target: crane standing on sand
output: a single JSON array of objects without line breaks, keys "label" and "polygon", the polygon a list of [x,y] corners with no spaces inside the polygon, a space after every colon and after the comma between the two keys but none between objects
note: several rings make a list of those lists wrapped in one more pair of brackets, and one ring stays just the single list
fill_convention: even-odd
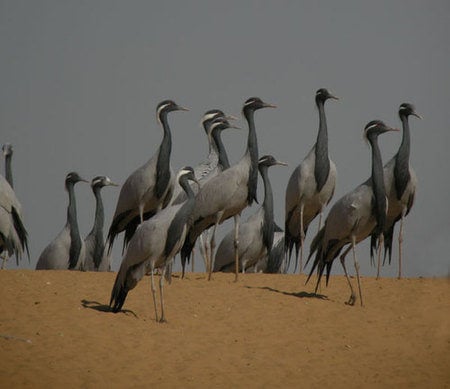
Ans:
[{"label": "crane standing on sand", "polygon": [[[398,278],[401,279],[402,264],[403,221],[405,217],[410,211],[413,205],[414,201],[417,182],[417,177],[409,162],[410,152],[410,133],[408,117],[412,115],[422,120],[422,117],[415,111],[415,107],[412,104],[406,103],[400,105],[398,114],[402,123],[403,133],[401,144],[396,154],[384,167],[384,173],[386,192],[388,199],[388,206],[387,217],[384,234],[385,259],[387,254],[391,264],[392,244],[395,224],[400,220],[400,227],[398,236],[399,252],[399,259]],[[372,234],[371,243],[371,257],[373,257],[373,253],[376,246],[376,236]],[[377,278],[379,278],[380,270],[380,259],[377,266]]]},{"label": "crane standing on sand", "polygon": [[316,143],[302,162],[293,172],[287,185],[285,199],[285,243],[286,263],[288,267],[294,245],[296,257],[296,268],[298,263],[300,249],[300,273],[302,269],[303,249],[305,238],[309,225],[318,214],[320,215],[318,231],[320,229],[323,210],[330,201],[334,193],[336,178],[336,169],[335,165],[328,155],[328,134],[324,105],[326,100],[331,99],[339,100],[336,96],[329,93],[327,89],[321,88],[316,93],[315,100],[319,113],[319,128]]},{"label": "crane standing on sand", "polygon": [[106,176],[97,176],[91,180],[91,187],[96,200],[96,205],[94,223],[92,229],[85,239],[85,245],[86,249],[84,270],[93,271],[110,271],[110,255],[106,252],[103,232],[104,220],[104,211],[103,202],[101,196],[101,189],[106,186],[119,186]]},{"label": "crane standing on sand", "polygon": [[140,223],[151,217],[159,210],[167,206],[172,196],[173,188],[173,173],[170,164],[170,158],[172,146],[172,141],[170,128],[168,122],[168,113],[175,111],[187,111],[187,109],[178,105],[174,101],[166,100],[158,104],[156,112],[158,121],[161,125],[164,132],[163,139],[156,154],[152,157],[142,166],[133,172],[126,180],[121,189],[113,218],[108,234],[108,251],[110,252],[116,235],[125,230],[124,243],[124,249]]},{"label": "crane standing on sand", "polygon": [[78,225],[76,203],[74,187],[77,182],[89,182],[82,178],[76,172],[72,172],[66,175],[65,186],[69,196],[69,202],[67,210],[67,221],[63,229],[53,241],[44,249],[39,258],[36,266],[36,270],[64,269],[75,270],[83,270],[85,254],[85,246],[80,234]]},{"label": "crane standing on sand", "polygon": [[[134,288],[147,272],[150,272],[152,293],[156,321],[165,322],[163,287],[167,266],[173,259],[180,249],[184,241],[188,227],[189,219],[195,202],[194,193],[188,182],[190,180],[197,182],[192,167],[184,167],[178,174],[178,181],[188,197],[186,201],[180,204],[169,206],[159,212],[153,217],[140,225],[131,239],[125,253],[111,293],[110,305],[112,312],[118,312],[122,307],[129,291]],[[156,301],[156,290],[154,282],[154,272],[157,268],[162,269],[160,280],[161,317],[159,319]]]},{"label": "crane standing on sand", "polygon": [[[182,265],[189,258],[198,236],[207,228],[214,226],[210,243],[212,253],[208,263],[214,263],[213,259],[215,250],[215,235],[217,226],[230,217],[234,217],[235,225],[235,237],[234,241],[235,257],[235,280],[238,281],[238,268],[239,264],[238,251],[239,222],[241,213],[244,208],[252,204],[256,197],[258,173],[257,167],[258,161],[258,149],[254,118],[255,111],[260,109],[269,107],[273,108],[276,106],[263,102],[259,97],[251,97],[244,104],[243,113],[248,123],[249,128],[246,152],[239,162],[206,182],[197,195],[192,216],[193,223],[181,251]],[[210,267],[209,280],[211,276],[212,267]]]},{"label": "crane standing on sand", "polygon": [[[262,205],[255,214],[251,215],[246,222],[240,225],[238,240],[239,242],[239,264],[240,270],[244,273],[249,268],[256,265],[263,257],[269,255],[273,245],[274,231],[273,198],[272,189],[268,175],[268,168],[275,165],[287,166],[287,164],[279,161],[269,154],[260,158],[258,166],[264,185],[264,200]],[[214,265],[214,271],[234,271],[234,241],[235,231],[231,230],[224,238],[219,245],[216,253]]]},{"label": "crane standing on sand", "polygon": [[383,174],[383,168],[381,156],[377,141],[379,135],[389,131],[398,131],[398,129],[387,127],[382,121],[377,120],[367,123],[364,132],[372,150],[372,173],[370,178],[356,188],[339,199],[330,210],[324,226],[317,234],[311,244],[309,260],[316,251],[316,255],[313,265],[306,282],[308,282],[313,272],[317,267],[318,277],[315,290],[316,294],[325,268],[327,269],[326,282],[328,283],[333,262],[344,246],[349,245],[340,258],[351,292],[347,305],[354,305],[356,297],[345,266],[345,258],[349,251],[352,250],[358,285],[361,307],[363,303],[359,273],[359,265],[356,257],[355,248],[356,244],[365,239],[372,234],[377,234],[381,246],[383,229],[385,225],[387,208]]}]

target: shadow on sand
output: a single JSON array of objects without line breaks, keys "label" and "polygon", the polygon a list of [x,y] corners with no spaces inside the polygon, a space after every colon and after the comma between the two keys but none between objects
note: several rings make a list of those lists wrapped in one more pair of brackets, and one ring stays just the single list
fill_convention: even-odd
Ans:
[{"label": "shadow on sand", "polygon": [[246,288],[253,289],[258,289],[267,290],[272,292],[279,293],[284,295],[291,296],[299,298],[314,298],[324,300],[329,300],[327,296],[322,294],[306,292],[307,291],[293,292],[289,292],[283,291],[269,287],[256,287],[246,286]]},{"label": "shadow on sand", "polygon": [[[82,305],[85,308],[91,309],[102,312],[109,312],[113,313],[109,306],[109,305],[102,304],[96,301],[89,301],[84,299],[80,301]],[[138,318],[138,317],[133,311],[124,309],[121,309],[118,313],[131,314],[135,317]]]}]

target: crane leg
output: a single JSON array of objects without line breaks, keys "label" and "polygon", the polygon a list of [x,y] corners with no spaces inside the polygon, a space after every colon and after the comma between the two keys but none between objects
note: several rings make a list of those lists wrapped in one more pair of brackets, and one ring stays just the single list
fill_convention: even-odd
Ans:
[{"label": "crane leg", "polygon": [[166,322],[164,311],[164,297],[163,292],[164,284],[164,280],[167,267],[168,266],[164,266],[162,272],[162,273],[160,276],[160,282],[159,286],[160,290],[161,310],[161,317],[159,320],[160,323],[162,323]]},{"label": "crane leg", "polygon": [[223,215],[222,211],[217,214],[216,219],[215,225],[214,225],[210,243],[210,254],[208,260],[208,281],[211,280],[212,271],[213,267],[213,255],[215,258],[215,249],[216,245],[215,240],[216,229]]},{"label": "crane leg", "polygon": [[322,207],[320,212],[319,213],[319,219],[318,228],[317,232],[319,232],[321,228],[322,223],[323,211],[323,207]]},{"label": "crane leg", "polygon": [[239,252],[238,248],[239,244],[239,230],[240,218],[240,214],[238,214],[234,216],[235,226],[234,247],[235,253],[235,282],[239,281],[238,280],[239,266]]},{"label": "crane leg", "polygon": [[356,242],[355,237],[353,237],[352,242],[352,251],[353,253],[354,265],[357,277],[358,288],[359,292],[360,302],[361,306],[363,306],[362,292],[361,287],[359,271],[359,264],[357,259],[355,250]]},{"label": "crane leg", "polygon": [[402,269],[402,253],[403,233],[403,226],[405,210],[404,212],[403,210],[402,215],[400,222],[400,226],[398,238],[399,250],[399,262],[398,279],[401,279]]},{"label": "crane leg", "polygon": [[204,263],[206,271],[208,270],[207,263],[208,259],[208,255],[206,247],[206,237],[204,237],[204,233],[201,233],[199,239],[199,245],[200,253],[204,261]]},{"label": "crane leg", "polygon": [[340,257],[340,261],[342,266],[343,267],[346,278],[351,291],[351,294],[349,299],[346,303],[347,305],[351,305],[353,306],[356,300],[356,296],[354,292],[353,287],[350,280],[345,264],[345,258],[348,253],[352,248],[351,244],[344,252]]},{"label": "crane leg", "polygon": [[156,290],[154,280],[154,269],[155,271],[153,264],[151,266],[151,287],[153,302],[154,303],[155,317],[156,321],[158,321],[158,316],[156,298]]},{"label": "crane leg", "polygon": [[144,209],[144,205],[142,204],[139,205],[140,222],[142,224],[144,220],[143,217]]},{"label": "crane leg", "polygon": [[210,241],[210,237],[211,229],[208,229],[205,233],[204,243],[205,259],[205,267],[207,266],[206,263],[208,260],[209,257],[210,259],[212,255],[211,250]]},{"label": "crane leg", "polygon": [[384,244],[384,237],[383,233],[381,233],[378,239],[378,246],[377,250],[378,254],[377,272],[377,276],[376,279],[378,280],[380,276],[381,258],[381,256],[382,248]]},{"label": "crane leg", "polygon": [[302,203],[300,210],[300,250],[299,269],[299,274],[303,273],[302,272],[302,268],[303,250],[305,237],[304,230],[304,222],[303,218],[304,214],[304,206]]},{"label": "crane leg", "polygon": [[8,259],[6,254],[4,252],[0,257],[2,261],[1,268],[2,269],[4,269],[5,263],[6,265],[7,259]]}]

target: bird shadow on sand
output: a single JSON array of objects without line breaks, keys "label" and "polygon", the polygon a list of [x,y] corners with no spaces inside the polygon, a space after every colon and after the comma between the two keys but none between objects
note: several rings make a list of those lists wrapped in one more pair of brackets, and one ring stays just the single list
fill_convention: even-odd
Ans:
[{"label": "bird shadow on sand", "polygon": [[299,298],[314,298],[322,300],[329,300],[327,296],[317,293],[312,293],[304,291],[296,292],[289,292],[276,289],[269,287],[256,287],[246,286],[246,288],[253,289],[258,289],[267,290],[272,292],[279,293],[284,295],[291,296]]},{"label": "bird shadow on sand", "polygon": [[[102,304],[96,301],[90,301],[88,300],[85,299],[81,300],[82,307],[86,308],[91,309],[102,312],[108,312],[113,313],[109,305]],[[138,317],[134,312],[130,310],[125,310],[123,309],[116,313],[131,314],[135,317],[138,318]]]}]

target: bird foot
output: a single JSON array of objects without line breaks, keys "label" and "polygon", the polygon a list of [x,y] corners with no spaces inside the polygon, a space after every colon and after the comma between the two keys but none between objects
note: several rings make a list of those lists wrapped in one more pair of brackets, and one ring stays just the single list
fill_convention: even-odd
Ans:
[{"label": "bird foot", "polygon": [[167,323],[167,320],[163,317],[159,319],[159,323]]},{"label": "bird foot", "polygon": [[355,302],[356,302],[356,298],[355,294],[352,293],[349,299],[345,304],[347,305],[354,306]]}]

